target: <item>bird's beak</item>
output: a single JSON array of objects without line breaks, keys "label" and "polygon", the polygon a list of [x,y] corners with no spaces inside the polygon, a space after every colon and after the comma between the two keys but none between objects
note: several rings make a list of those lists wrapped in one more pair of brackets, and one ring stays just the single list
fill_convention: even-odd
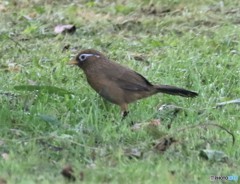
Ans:
[{"label": "bird's beak", "polygon": [[68,64],[71,65],[77,65],[78,63],[75,59],[71,59],[73,60],[70,60]]}]

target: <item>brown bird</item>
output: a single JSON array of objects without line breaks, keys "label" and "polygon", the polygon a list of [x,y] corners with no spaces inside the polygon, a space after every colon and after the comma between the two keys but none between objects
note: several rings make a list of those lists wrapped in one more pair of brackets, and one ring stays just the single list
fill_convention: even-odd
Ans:
[{"label": "brown bird", "polygon": [[70,63],[79,66],[84,72],[86,76],[88,82],[93,89],[104,98],[109,101],[120,106],[123,118],[128,115],[128,104],[135,101],[143,98],[148,97],[157,93],[164,93],[172,95],[176,95],[186,97],[194,97],[199,95],[195,92],[173,86],[165,85],[155,85],[151,84],[148,80],[138,73],[134,71],[119,64],[112,62],[100,52],[92,49],[88,49],[80,52]]}]

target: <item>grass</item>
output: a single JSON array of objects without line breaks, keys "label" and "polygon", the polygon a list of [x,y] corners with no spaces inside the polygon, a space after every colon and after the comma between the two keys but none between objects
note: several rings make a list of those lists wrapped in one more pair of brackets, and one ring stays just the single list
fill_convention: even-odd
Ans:
[{"label": "grass", "polygon": [[[60,173],[67,164],[72,166],[77,182],[92,183],[210,183],[210,175],[223,176],[235,175],[240,177],[239,124],[239,106],[234,104],[215,109],[217,103],[239,98],[239,73],[240,63],[239,22],[240,12],[238,0],[227,1],[205,0],[196,2],[187,0],[133,1],[81,1],[33,1],[23,0],[21,3],[17,1],[1,1],[0,6],[0,38],[1,42],[0,55],[0,104],[0,179],[4,179],[9,183],[69,183]],[[70,58],[84,48],[92,48],[102,51],[113,60],[137,71],[156,84],[170,84],[198,91],[199,97],[191,99],[159,94],[130,105],[130,115],[122,122],[118,107],[103,101],[89,86],[81,69],[66,65]],[[222,161],[206,160],[198,155],[204,149],[223,151],[229,158]],[[236,143],[232,147],[231,136],[221,129],[208,126],[204,128],[187,129],[183,131],[177,131],[185,127],[209,122],[218,124],[226,128],[236,136]],[[154,149],[153,144],[165,136],[172,135],[177,142],[161,153]],[[16,86],[31,85],[57,87],[73,94],[45,90],[41,91],[17,90]],[[74,24],[78,28],[74,34],[53,34],[54,27],[59,24]],[[176,114],[171,111],[157,111],[164,104],[173,104],[187,109]],[[131,125],[141,123],[141,128],[133,132]],[[161,124],[154,126],[148,125],[156,118]],[[135,56],[143,57],[144,61],[134,60]],[[62,50],[68,44],[71,49]]]}]

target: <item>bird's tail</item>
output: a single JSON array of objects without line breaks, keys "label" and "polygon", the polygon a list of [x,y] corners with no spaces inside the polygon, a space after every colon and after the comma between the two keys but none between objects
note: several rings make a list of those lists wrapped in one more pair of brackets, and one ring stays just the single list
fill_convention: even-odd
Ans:
[{"label": "bird's tail", "polygon": [[158,92],[164,93],[172,95],[176,95],[186,97],[195,97],[199,94],[198,93],[191,91],[181,88],[175,87],[176,86],[162,85],[156,85],[155,88],[156,88]]}]

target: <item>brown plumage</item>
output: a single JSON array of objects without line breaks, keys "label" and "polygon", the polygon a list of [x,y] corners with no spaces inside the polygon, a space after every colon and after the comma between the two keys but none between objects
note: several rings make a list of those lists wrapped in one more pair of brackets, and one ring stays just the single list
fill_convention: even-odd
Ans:
[{"label": "brown plumage", "polygon": [[176,95],[186,97],[194,97],[199,95],[195,92],[173,86],[165,85],[155,85],[151,84],[148,80],[141,75],[134,71],[119,64],[109,61],[108,58],[98,51],[92,49],[88,49],[82,51],[77,55],[75,59],[70,62],[70,64],[74,64],[79,66],[84,72],[86,76],[88,82],[92,88],[104,98],[109,101],[120,106],[122,113],[124,118],[128,113],[128,104],[142,98],[148,97],[155,94],[160,92],[172,95]]}]

